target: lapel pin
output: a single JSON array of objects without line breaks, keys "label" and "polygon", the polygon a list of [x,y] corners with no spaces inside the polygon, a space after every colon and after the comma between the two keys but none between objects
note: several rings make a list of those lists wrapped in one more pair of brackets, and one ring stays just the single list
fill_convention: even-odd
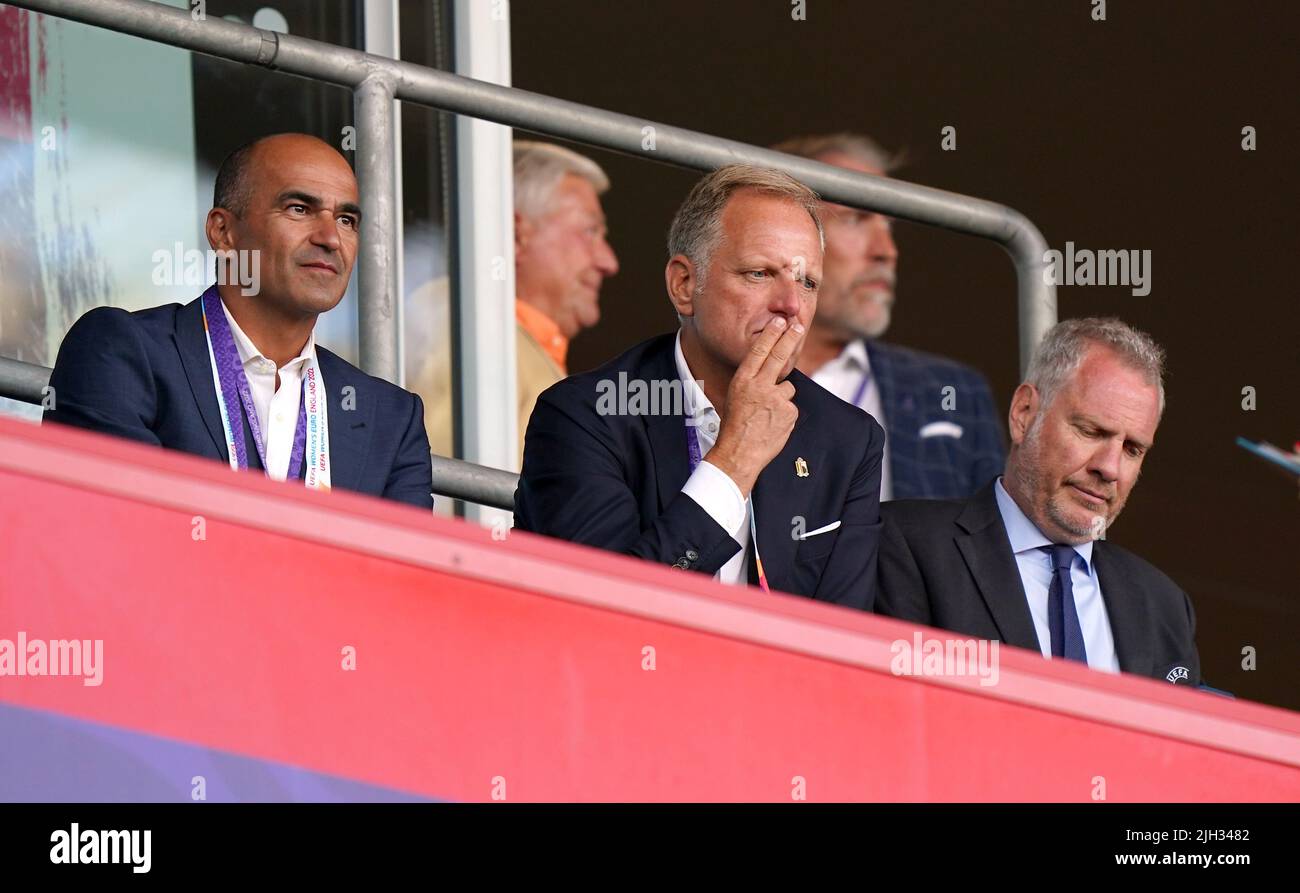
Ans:
[{"label": "lapel pin", "polygon": [[798,477],[805,478],[809,476],[809,468],[803,457],[797,457],[794,463],[796,474]]}]

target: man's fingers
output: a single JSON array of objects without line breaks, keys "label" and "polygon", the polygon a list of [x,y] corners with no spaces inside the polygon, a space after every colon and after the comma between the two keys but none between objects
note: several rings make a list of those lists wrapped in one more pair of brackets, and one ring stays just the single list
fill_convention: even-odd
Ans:
[{"label": "man's fingers", "polygon": [[777,386],[777,392],[786,400],[792,401],[796,393],[794,386],[788,379]]},{"label": "man's fingers", "polygon": [[752,344],[749,352],[737,370],[737,374],[752,378],[759,371],[772,348],[782,336],[786,328],[786,320],[781,317],[774,317],[765,327]]},{"label": "man's fingers", "polygon": [[775,385],[787,362],[797,349],[803,336],[803,327],[796,322],[789,326],[768,352],[756,376]]}]

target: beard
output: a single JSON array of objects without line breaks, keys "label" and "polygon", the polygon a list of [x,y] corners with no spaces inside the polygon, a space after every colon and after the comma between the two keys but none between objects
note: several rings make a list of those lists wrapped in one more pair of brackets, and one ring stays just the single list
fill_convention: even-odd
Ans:
[{"label": "beard", "polygon": [[[883,335],[890,325],[895,295],[894,290],[895,278],[892,272],[886,271],[857,277],[850,285],[841,303],[841,311],[835,318],[825,320],[854,338],[874,339]],[[864,300],[857,300],[858,291],[872,285],[883,285],[887,287],[886,292],[876,288],[868,289]]]},{"label": "beard", "polygon": [[[1013,472],[1016,486],[1035,510],[1039,510],[1038,495],[1045,492],[1049,494],[1041,510],[1047,521],[1066,534],[1067,541],[1075,545],[1102,538],[1108,528],[1118,516],[1122,504],[1116,505],[1114,511],[1109,517],[1105,514],[1087,514],[1084,521],[1071,513],[1065,493],[1054,487],[1050,491],[1044,486],[1049,477],[1043,466],[1039,436],[1044,414],[1040,411],[1027,432],[1019,449]],[[1042,528],[1041,518],[1030,518]],[[1051,538],[1049,531],[1042,531]]]},{"label": "beard", "polygon": [[894,299],[892,292],[886,297],[877,297],[874,293],[871,299],[878,307],[878,312],[875,317],[863,321],[858,334],[862,337],[872,339],[882,336],[888,328],[891,322],[892,310]]}]

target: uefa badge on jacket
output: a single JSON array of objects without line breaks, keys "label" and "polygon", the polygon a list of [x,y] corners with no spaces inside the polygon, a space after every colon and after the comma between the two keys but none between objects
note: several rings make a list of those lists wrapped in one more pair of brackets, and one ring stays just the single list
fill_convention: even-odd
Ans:
[{"label": "uefa badge on jacket", "polygon": [[803,457],[797,457],[794,463],[796,475],[801,478],[806,478],[810,476],[809,468]]}]

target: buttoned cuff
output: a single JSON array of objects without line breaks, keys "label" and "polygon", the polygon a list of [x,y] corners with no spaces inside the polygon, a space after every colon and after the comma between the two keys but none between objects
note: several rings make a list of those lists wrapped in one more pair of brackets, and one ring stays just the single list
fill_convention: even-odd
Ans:
[{"label": "buttoned cuff", "polygon": [[725,472],[704,460],[697,467],[681,490],[694,501],[721,527],[738,543],[747,518],[746,502],[735,482]]}]

